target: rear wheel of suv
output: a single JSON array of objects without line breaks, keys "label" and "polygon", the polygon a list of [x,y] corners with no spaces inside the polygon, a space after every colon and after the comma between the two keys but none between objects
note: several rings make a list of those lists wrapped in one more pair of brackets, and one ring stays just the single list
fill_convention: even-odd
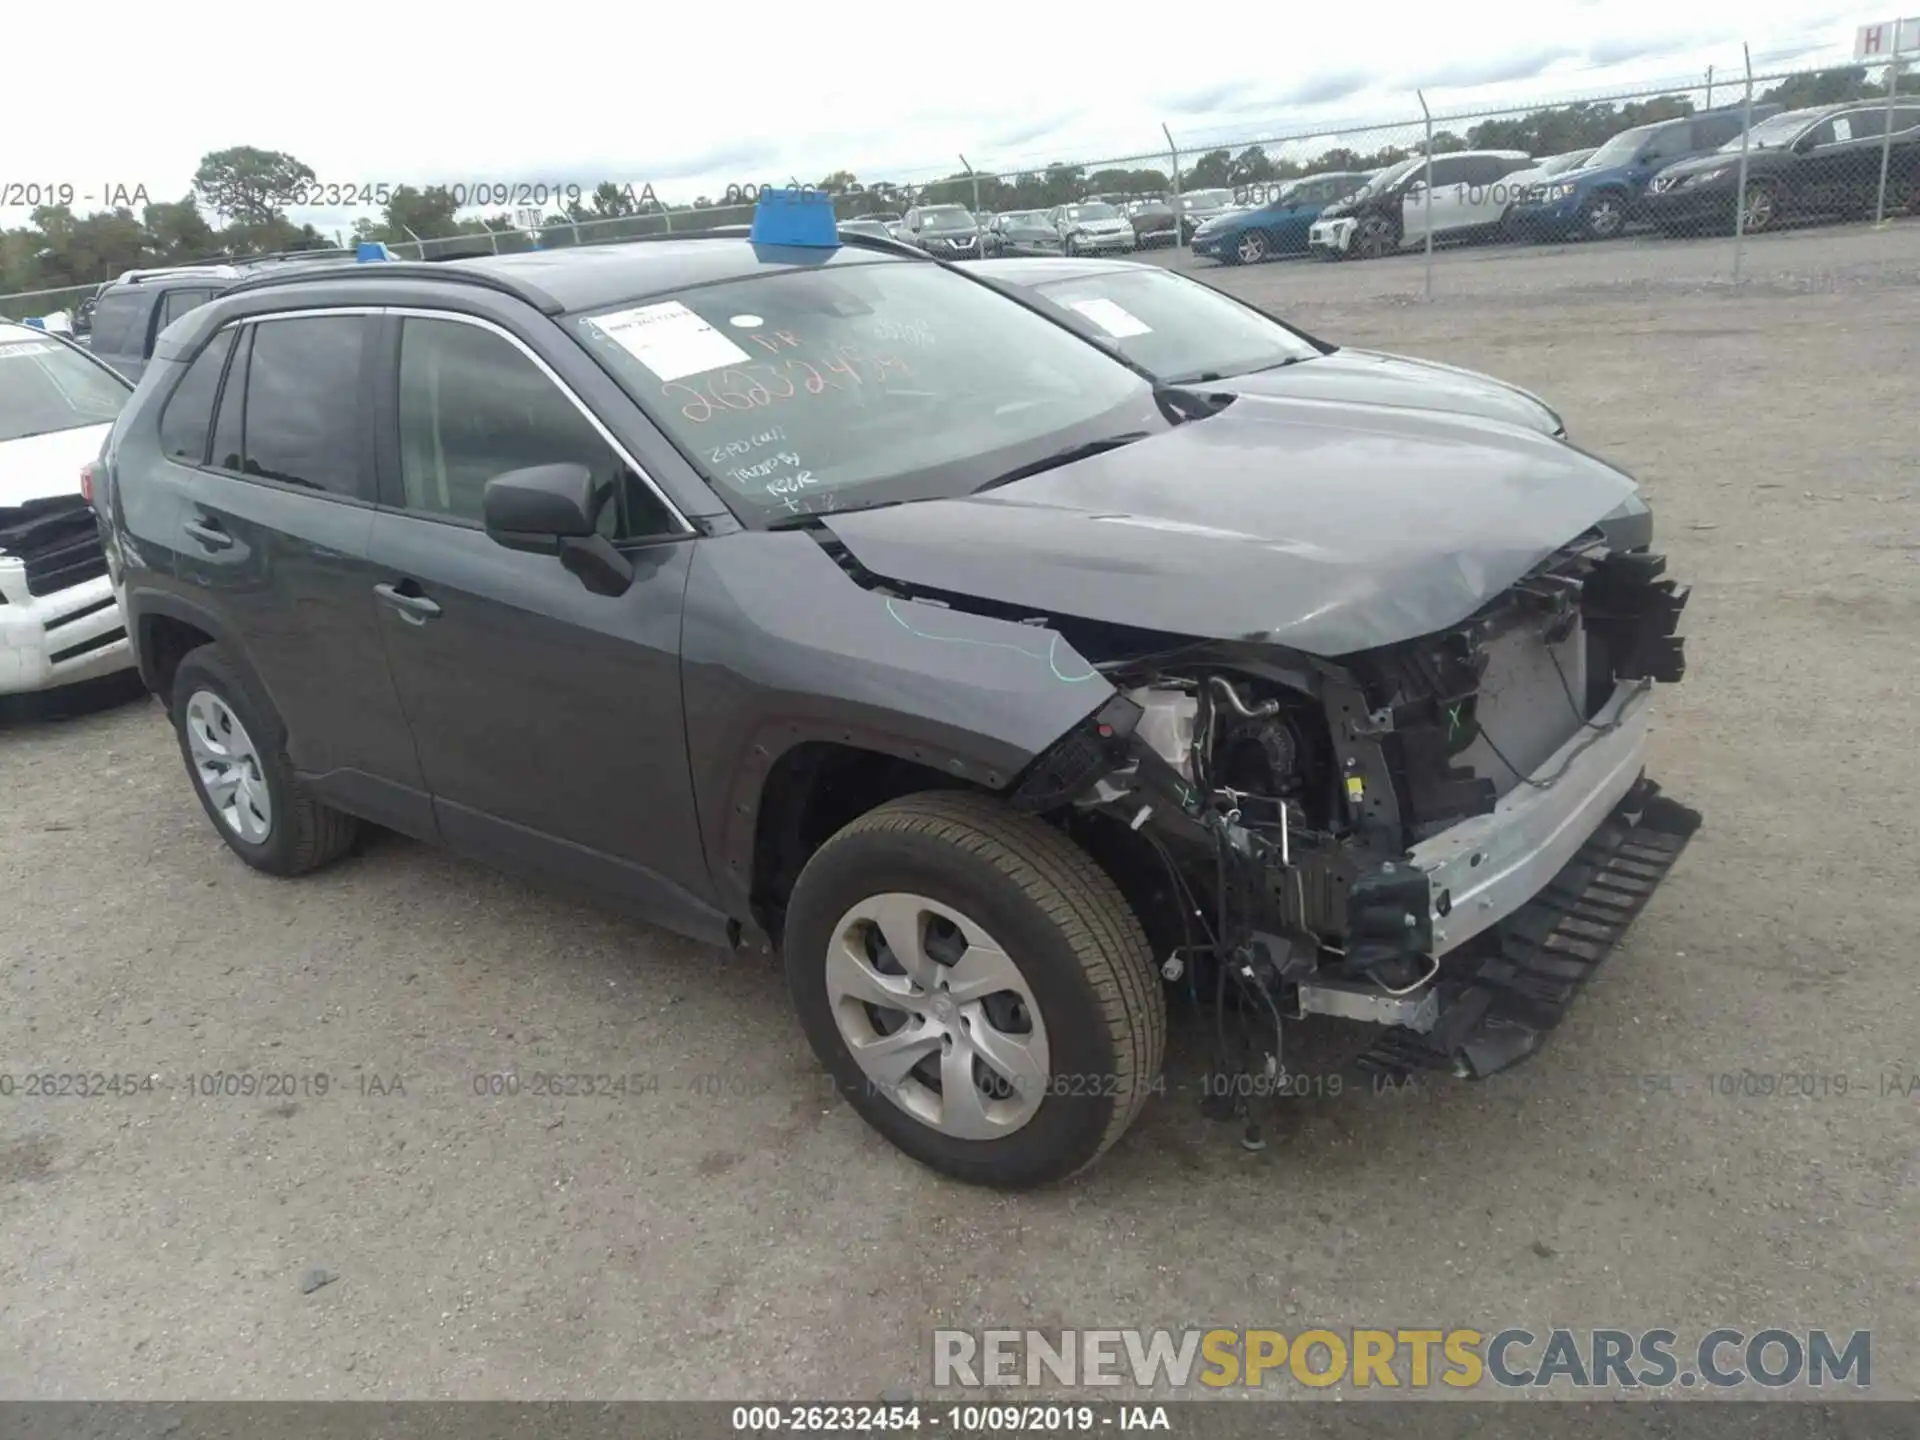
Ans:
[{"label": "rear wheel of suv", "polygon": [[269,703],[255,693],[220,647],[210,643],[191,652],[179,663],[169,704],[183,756],[196,793],[220,837],[250,866],[271,874],[293,876],[320,867],[350,850],[359,822],[319,802],[299,780],[285,752],[285,728]]},{"label": "rear wheel of suv", "polygon": [[819,848],[801,874],[788,907],[783,948],[790,986],[809,1041],[847,1100],[874,1128],[914,1159],[959,1180],[1022,1189],[1062,1179],[1094,1161],[1123,1134],[1157,1084],[1165,1041],[1165,1000],[1143,928],[1111,879],[1080,847],[1043,822],[971,792],[930,792],[890,802],[853,821]]}]

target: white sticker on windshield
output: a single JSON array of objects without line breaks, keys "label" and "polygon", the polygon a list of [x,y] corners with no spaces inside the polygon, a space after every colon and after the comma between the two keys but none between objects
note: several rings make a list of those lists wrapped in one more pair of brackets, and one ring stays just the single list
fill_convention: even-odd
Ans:
[{"label": "white sticker on windshield", "polygon": [[665,382],[748,361],[747,353],[680,302],[663,302],[591,318],[588,322]]},{"label": "white sticker on windshield", "polygon": [[1067,300],[1066,304],[1086,317],[1114,338],[1126,338],[1151,333],[1151,328],[1114,301],[1102,297],[1082,300]]}]

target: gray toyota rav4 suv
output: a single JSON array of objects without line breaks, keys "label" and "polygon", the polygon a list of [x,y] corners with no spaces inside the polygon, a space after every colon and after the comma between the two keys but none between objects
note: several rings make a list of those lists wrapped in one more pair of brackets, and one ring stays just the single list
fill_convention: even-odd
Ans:
[{"label": "gray toyota rav4 suv", "polygon": [[170,326],[95,470],[94,499],[143,678],[171,714],[188,774],[216,832],[249,866],[289,876],[343,856],[366,821],[606,897],[692,937],[780,951],[805,1033],[849,1103],[907,1154],[957,1177],[1006,1186],[1037,1185],[1091,1163],[1160,1088],[1168,999],[1221,1012],[1206,1092],[1220,1114],[1293,1092],[1283,1038],[1316,1015],[1371,1024],[1365,1070],[1487,1075],[1534,1050],[1677,857],[1695,821],[1642,774],[1654,689],[1682,676],[1681,590],[1662,576],[1649,511],[1624,473],[1534,428],[1466,414],[1170,386],[953,265],[874,239],[806,247],[714,235],[433,264],[366,264],[246,278]]}]

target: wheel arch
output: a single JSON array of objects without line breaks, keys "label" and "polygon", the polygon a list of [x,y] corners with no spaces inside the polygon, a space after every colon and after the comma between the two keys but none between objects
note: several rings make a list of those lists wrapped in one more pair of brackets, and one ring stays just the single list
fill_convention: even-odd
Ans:
[{"label": "wheel arch", "polygon": [[137,670],[145,687],[170,709],[174,676],[181,661],[194,649],[206,643],[218,643],[255,692],[272,703],[272,697],[229,626],[212,612],[178,595],[147,592],[129,594],[125,601],[128,634],[132,640]]}]

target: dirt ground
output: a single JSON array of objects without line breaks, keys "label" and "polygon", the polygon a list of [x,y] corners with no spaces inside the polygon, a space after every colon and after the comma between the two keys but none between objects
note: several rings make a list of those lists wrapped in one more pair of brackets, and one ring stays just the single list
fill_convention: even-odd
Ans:
[{"label": "dirt ground", "polygon": [[[933,1326],[1550,1326],[1872,1328],[1875,1395],[1920,1394],[1920,1090],[1903,1092],[1919,1061],[1914,711],[1920,628],[1920,221],[1889,228],[1767,236],[1749,246],[1748,285],[1726,284],[1727,241],[1457,253],[1437,258],[1435,302],[1418,302],[1421,260],[1210,271],[1211,277],[1331,338],[1484,368],[1549,396],[1577,440],[1643,479],[1676,573],[1692,582],[1688,680],[1668,693],[1653,773],[1707,818],[1702,834],[1544,1055],[1493,1082],[1302,1101],[1260,1154],[1201,1117],[1185,1083],[1204,1036],[1176,1035],[1175,1088],[1091,1174],[1057,1191],[1012,1198],[950,1185],[901,1158],[828,1094],[768,961],[726,958],[394,838],[307,880],[280,883],[249,872],[210,833],[159,710],[141,700],[70,718],[14,717],[0,728],[0,1071],[159,1076],[154,1088],[84,1099],[0,1095],[0,1396],[127,1398],[875,1397],[929,1391]],[[622,1100],[486,1096],[488,1075],[545,1071],[639,1076]],[[291,1074],[293,1096],[192,1094],[190,1076]]]}]

